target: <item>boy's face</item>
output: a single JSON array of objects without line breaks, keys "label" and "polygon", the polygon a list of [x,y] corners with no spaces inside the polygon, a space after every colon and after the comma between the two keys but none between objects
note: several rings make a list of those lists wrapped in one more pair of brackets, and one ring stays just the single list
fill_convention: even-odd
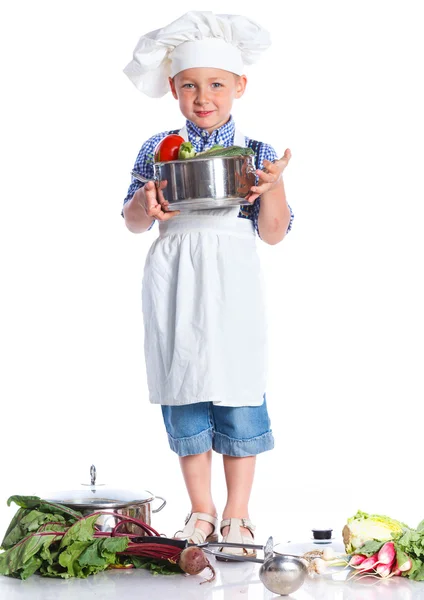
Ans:
[{"label": "boy's face", "polygon": [[211,68],[191,68],[180,72],[174,78],[169,80],[173,97],[178,99],[181,112],[188,119],[201,128],[206,130],[210,133],[224,124],[229,120],[234,99],[243,96],[247,81],[244,75],[238,76],[228,71]]}]

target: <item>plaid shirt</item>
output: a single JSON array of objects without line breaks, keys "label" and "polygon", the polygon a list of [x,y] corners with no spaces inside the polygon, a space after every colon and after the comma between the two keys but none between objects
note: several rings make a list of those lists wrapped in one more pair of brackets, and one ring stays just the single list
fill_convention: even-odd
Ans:
[{"label": "plaid shirt", "polygon": [[[198,128],[195,124],[187,119],[186,123],[189,140],[193,145],[197,153],[198,152],[208,149],[217,144],[227,147],[234,144],[235,124],[231,116],[230,120],[218,129],[213,131],[210,135],[206,130]],[[141,148],[134,165],[134,170],[147,179],[152,180],[154,176],[153,159],[155,149],[158,143],[165,137],[169,135],[170,131],[166,131],[155,135],[146,141]],[[258,234],[258,222],[260,206],[260,197],[258,197],[251,206],[241,206],[238,217],[251,219]],[[260,143],[258,149],[257,168],[262,169],[264,160],[274,161],[278,157],[273,147],[264,143]],[[127,196],[124,200],[124,204],[130,200],[138,189],[144,185],[144,184],[133,178],[128,190]],[[290,221],[286,232],[291,231],[294,215],[289,205],[290,213]],[[253,141],[246,136],[246,146],[250,146]],[[155,221],[153,221],[149,229],[154,225]]]}]

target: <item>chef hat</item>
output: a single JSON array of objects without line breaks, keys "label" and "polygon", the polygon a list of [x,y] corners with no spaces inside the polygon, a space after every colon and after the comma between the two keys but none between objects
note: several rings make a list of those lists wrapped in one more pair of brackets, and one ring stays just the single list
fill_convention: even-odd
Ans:
[{"label": "chef hat", "polygon": [[241,75],[244,71],[244,66],[254,63],[263,51],[270,46],[270,34],[255,22],[247,17],[235,15],[216,15],[209,11],[190,11],[165,27],[146,34],[141,37],[133,53],[133,60],[125,67],[124,72],[139,90],[151,97],[161,97],[169,91],[168,77],[172,77],[182,70],[195,67],[207,67],[223,69]]}]

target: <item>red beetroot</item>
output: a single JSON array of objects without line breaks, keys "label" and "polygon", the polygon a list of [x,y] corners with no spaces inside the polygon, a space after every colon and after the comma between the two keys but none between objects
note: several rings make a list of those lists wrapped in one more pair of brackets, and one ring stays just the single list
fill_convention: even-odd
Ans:
[{"label": "red beetroot", "polygon": [[212,577],[206,580],[209,582],[214,580],[216,574],[214,569],[202,549],[195,546],[192,546],[182,550],[178,563],[181,569],[186,573],[192,575],[197,575],[207,568],[211,571]]}]

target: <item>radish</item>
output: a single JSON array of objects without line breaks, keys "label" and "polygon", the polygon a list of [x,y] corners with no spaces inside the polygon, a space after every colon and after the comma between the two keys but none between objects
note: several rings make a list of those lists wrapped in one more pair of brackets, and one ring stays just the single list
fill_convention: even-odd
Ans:
[{"label": "radish", "polygon": [[395,547],[393,542],[386,542],[377,554],[378,560],[379,561],[375,564],[387,566],[390,565],[390,566],[394,563],[396,555]]},{"label": "radish", "polygon": [[204,569],[209,568],[212,574],[211,578],[204,580],[207,582],[213,581],[216,575],[215,571],[202,549],[195,546],[192,546],[184,549],[181,553],[178,563],[181,569],[186,573],[190,575],[196,575],[202,572]]},{"label": "radish", "polygon": [[397,564],[396,567],[401,573],[404,573],[408,571],[412,568],[412,561],[410,557],[406,557],[408,558],[401,564]]},{"label": "radish", "polygon": [[390,576],[391,574],[391,566],[383,564],[379,564],[376,568],[376,572],[383,578],[386,578]]},{"label": "radish", "polygon": [[359,566],[358,571],[361,573],[368,572],[374,570],[376,564],[378,560],[378,553],[377,553],[373,555],[364,560]]},{"label": "radish", "polygon": [[349,562],[349,566],[354,567],[356,567],[363,563],[364,561],[367,557],[365,555],[359,554],[357,554],[352,556]]}]

